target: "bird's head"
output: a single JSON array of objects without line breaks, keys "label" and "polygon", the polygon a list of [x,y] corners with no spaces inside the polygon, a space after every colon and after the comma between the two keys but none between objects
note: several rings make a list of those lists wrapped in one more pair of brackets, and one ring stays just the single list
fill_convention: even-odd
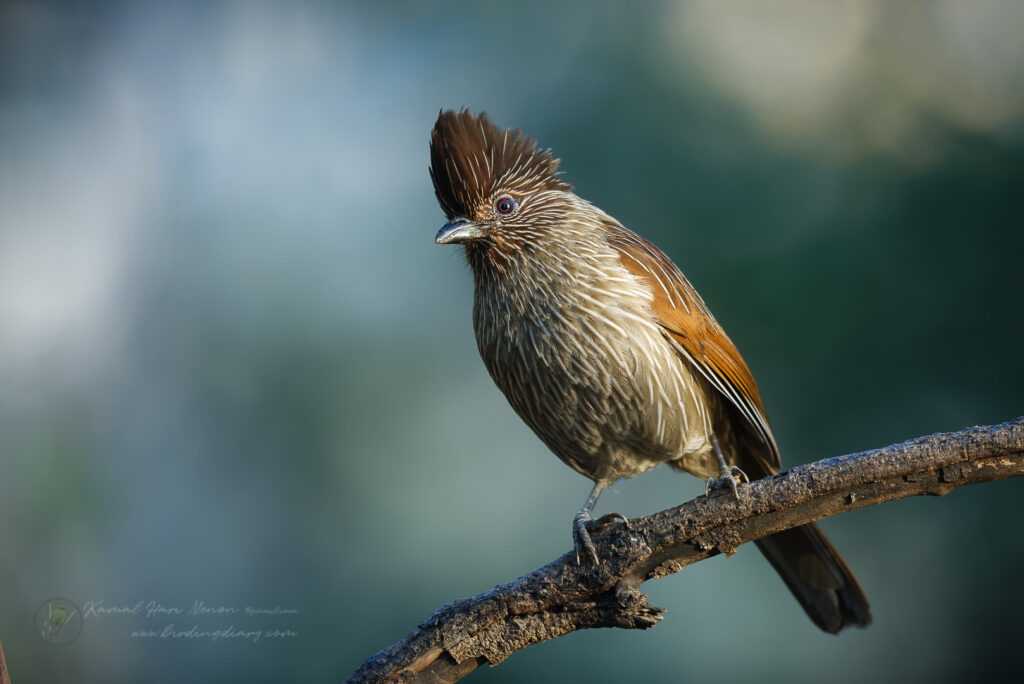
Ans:
[{"label": "bird's head", "polygon": [[508,254],[535,240],[547,230],[562,223],[571,206],[572,186],[559,178],[557,172],[559,160],[553,158],[549,150],[539,149],[533,139],[524,135],[521,130],[500,129],[482,112],[476,116],[465,110],[458,113],[448,110],[441,112],[432,132],[430,146],[431,162],[430,173],[438,201],[448,220],[434,239],[439,244],[463,244],[471,251],[496,251]]}]

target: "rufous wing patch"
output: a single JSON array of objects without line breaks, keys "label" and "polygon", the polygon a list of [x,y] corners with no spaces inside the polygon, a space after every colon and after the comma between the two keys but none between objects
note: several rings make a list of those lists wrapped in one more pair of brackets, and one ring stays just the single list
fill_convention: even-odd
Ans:
[{"label": "rufous wing patch", "polygon": [[619,225],[610,230],[609,243],[618,253],[622,265],[631,273],[649,283],[653,297],[651,307],[667,335],[679,344],[687,358],[718,392],[736,408],[767,448],[761,456],[770,471],[781,467],[779,452],[767,420],[763,404],[754,378],[735,346],[712,315],[697,292],[674,263],[652,243]]}]

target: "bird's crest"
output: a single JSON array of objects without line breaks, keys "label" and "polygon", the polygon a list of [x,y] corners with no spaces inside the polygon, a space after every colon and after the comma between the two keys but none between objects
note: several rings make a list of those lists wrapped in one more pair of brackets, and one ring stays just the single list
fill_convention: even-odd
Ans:
[{"label": "bird's crest", "polygon": [[560,161],[552,157],[550,150],[539,149],[533,139],[523,134],[521,129],[500,129],[482,112],[475,116],[465,109],[460,112],[442,110],[431,134],[431,164],[430,173],[438,200],[447,217],[468,216],[499,187],[515,192],[532,192],[551,189],[572,191],[572,186],[558,178],[557,171]]}]

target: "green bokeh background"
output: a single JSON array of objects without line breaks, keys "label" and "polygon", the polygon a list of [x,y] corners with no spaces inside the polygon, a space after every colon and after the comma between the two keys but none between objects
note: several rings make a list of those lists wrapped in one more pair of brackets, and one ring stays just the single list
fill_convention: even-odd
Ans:
[{"label": "green bokeh background", "polygon": [[[428,132],[440,107],[485,108],[499,125],[520,126],[556,153],[577,191],[662,247],[688,275],[742,351],[758,380],[787,465],[1023,414],[1024,6],[1016,3],[744,2],[559,3],[0,3],[0,635],[14,682],[336,682],[446,602],[515,578],[568,550],[570,520],[590,484],[556,460],[511,411],[478,360],[470,324],[471,278],[459,250],[432,245],[441,221],[426,171]],[[645,586],[667,619],[652,631],[588,630],[532,647],[467,681],[945,681],[1013,673],[1022,636],[1021,481],[970,487],[944,498],[899,501],[824,521],[873,601],[874,627],[833,637],[816,631],[759,554],[748,547]],[[298,613],[253,619],[92,617],[69,646],[46,645],[31,630],[35,608],[54,595],[117,606],[153,601],[169,606],[282,606]],[[661,468],[606,492],[596,511],[636,516],[667,508],[702,491],[696,479]],[[132,638],[131,631],[168,624],[294,630],[299,636],[262,642]]]}]

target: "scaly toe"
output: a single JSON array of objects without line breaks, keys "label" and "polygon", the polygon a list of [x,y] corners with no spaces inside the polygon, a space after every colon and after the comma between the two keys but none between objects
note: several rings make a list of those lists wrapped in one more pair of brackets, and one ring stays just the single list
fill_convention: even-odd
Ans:
[{"label": "scaly toe", "polygon": [[589,518],[578,518],[574,520],[573,529],[573,534],[577,565],[582,565],[581,558],[581,550],[585,557],[588,557],[596,565],[601,565],[600,560],[597,555],[595,547],[586,528]]}]

